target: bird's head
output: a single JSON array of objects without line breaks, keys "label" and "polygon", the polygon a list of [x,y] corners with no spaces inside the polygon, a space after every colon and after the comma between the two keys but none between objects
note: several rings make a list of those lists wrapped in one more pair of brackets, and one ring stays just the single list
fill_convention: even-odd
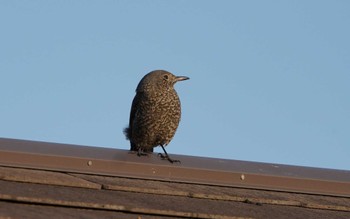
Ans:
[{"label": "bird's head", "polygon": [[174,88],[174,84],[179,81],[188,80],[189,78],[190,77],[182,76],[176,76],[169,72],[164,70],[156,70],[147,74],[142,78],[137,87],[136,91],[139,92],[143,92],[153,90],[169,90]]}]

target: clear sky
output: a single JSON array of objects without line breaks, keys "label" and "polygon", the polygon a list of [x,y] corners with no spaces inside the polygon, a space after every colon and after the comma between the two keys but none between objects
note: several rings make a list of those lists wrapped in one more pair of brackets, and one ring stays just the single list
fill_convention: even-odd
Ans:
[{"label": "clear sky", "polygon": [[0,137],[127,149],[129,145],[121,131],[128,123],[130,108],[137,84],[144,74],[156,69],[165,69],[177,75],[186,75],[192,79],[177,84],[176,88],[182,102],[182,119],[175,137],[167,148],[168,153],[232,159],[342,169],[350,170],[350,1],[315,1],[196,1],[192,0],[160,1],[81,1],[19,1],[0,1]]}]

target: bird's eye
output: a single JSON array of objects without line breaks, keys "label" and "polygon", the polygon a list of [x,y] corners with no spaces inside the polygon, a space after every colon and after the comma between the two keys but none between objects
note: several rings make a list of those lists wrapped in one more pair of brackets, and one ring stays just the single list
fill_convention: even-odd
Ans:
[{"label": "bird's eye", "polygon": [[164,79],[167,80],[168,80],[168,75],[164,75]]}]

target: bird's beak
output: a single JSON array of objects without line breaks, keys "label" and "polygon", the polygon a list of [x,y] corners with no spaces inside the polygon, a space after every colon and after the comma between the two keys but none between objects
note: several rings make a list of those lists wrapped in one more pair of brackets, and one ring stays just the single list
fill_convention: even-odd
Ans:
[{"label": "bird's beak", "polygon": [[187,80],[191,78],[184,76],[176,76],[176,82],[179,81]]}]

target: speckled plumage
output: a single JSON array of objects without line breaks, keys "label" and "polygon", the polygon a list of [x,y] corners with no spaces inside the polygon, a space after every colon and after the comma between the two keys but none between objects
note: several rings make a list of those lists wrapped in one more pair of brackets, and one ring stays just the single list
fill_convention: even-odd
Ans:
[{"label": "speckled plumage", "polygon": [[[157,146],[165,146],[169,144],[173,137],[179,124],[181,116],[181,106],[179,98],[174,88],[176,82],[189,79],[188,77],[182,76],[176,76],[164,70],[157,70],[149,73],[142,78],[137,87],[135,96],[133,100],[130,114],[129,127],[125,128],[124,132],[127,138],[130,140],[131,146],[130,150],[140,152],[153,152],[153,148]],[[167,154],[165,150],[164,151],[167,157]]]}]

